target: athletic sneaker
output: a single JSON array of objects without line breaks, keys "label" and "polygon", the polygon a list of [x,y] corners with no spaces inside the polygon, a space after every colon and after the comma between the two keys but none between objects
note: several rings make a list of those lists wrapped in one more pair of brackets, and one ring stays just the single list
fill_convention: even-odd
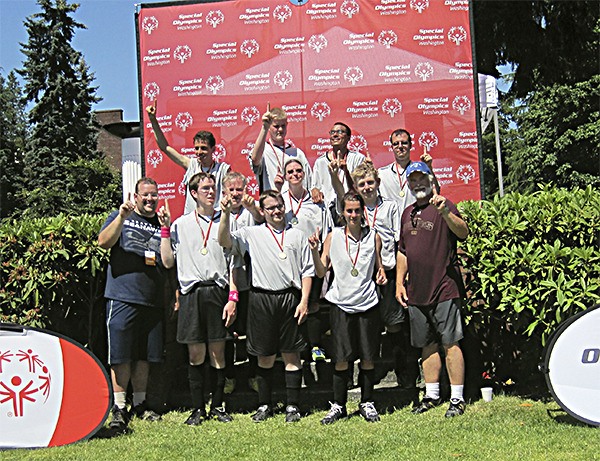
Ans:
[{"label": "athletic sneaker", "polygon": [[286,408],[286,413],[285,422],[288,423],[296,422],[300,420],[301,416],[299,408],[295,405],[288,405]]},{"label": "athletic sneaker", "polygon": [[253,416],[252,414],[252,420],[255,422],[261,422],[266,420],[272,416],[273,415],[272,410],[268,405],[261,405],[257,410]]},{"label": "athletic sneaker", "polygon": [[158,421],[162,419],[161,415],[152,410],[147,407],[146,400],[131,409],[131,417],[135,417],[140,419],[153,422]]},{"label": "athletic sneaker", "polygon": [[209,413],[209,418],[213,418],[220,422],[227,423],[232,421],[234,419],[225,411],[224,407],[215,407],[217,408],[212,408]]},{"label": "athletic sneaker", "polygon": [[194,409],[190,415],[186,420],[184,423],[188,425],[195,426],[197,426],[201,424],[206,418],[206,413],[204,409]]},{"label": "athletic sneaker", "polygon": [[126,408],[120,408],[114,405],[111,411],[112,416],[109,425],[109,429],[116,434],[126,432],[129,420],[129,414]]},{"label": "athletic sneaker", "polygon": [[234,392],[236,385],[236,379],[234,378],[225,378],[224,388],[223,390],[224,394],[230,394]]},{"label": "athletic sneaker", "polygon": [[442,399],[440,398],[435,399],[425,396],[420,403],[413,408],[412,413],[416,414],[420,414],[438,406],[442,403]]},{"label": "athletic sneaker", "polygon": [[459,416],[464,414],[466,408],[466,404],[464,400],[458,399],[450,399],[450,405],[448,409],[445,414],[445,417],[452,417]]},{"label": "athletic sneaker", "polygon": [[338,421],[347,417],[347,412],[345,406],[342,406],[336,403],[331,403],[330,401],[331,406],[330,410],[325,417],[321,420],[321,424],[325,425],[334,423]]},{"label": "athletic sneaker", "polygon": [[256,392],[258,392],[258,382],[256,377],[252,377],[248,378],[248,385],[250,389]]},{"label": "athletic sneaker", "polygon": [[373,402],[363,402],[365,403],[360,403],[359,408],[359,412],[362,417],[368,422],[380,422],[380,417],[377,411]]},{"label": "athletic sneaker", "polygon": [[316,346],[312,348],[311,352],[312,360],[315,362],[320,361],[324,361],[327,359],[323,350],[317,346]]}]

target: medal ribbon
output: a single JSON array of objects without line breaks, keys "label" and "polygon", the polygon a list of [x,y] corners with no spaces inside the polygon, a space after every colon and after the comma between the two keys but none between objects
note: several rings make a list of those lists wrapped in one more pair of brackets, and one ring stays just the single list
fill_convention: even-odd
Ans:
[{"label": "medal ribbon", "polygon": [[202,233],[203,244],[203,248],[205,249],[207,245],[207,243],[210,233],[211,228],[214,221],[213,220],[216,211],[213,211],[213,212],[210,219],[210,223],[208,227],[207,233],[205,234],[200,223],[200,222],[197,211],[195,214],[196,221]]},{"label": "medal ribbon", "polygon": [[[284,139],[284,144],[282,148],[274,146],[271,140],[269,138],[268,142],[269,144],[272,148],[277,160],[278,166],[279,171],[283,174],[284,172],[285,154],[287,147],[285,144],[285,140]],[[278,153],[280,149],[281,151],[281,158]]]},{"label": "medal ribbon", "polygon": [[346,226],[345,231],[345,238],[346,250],[354,270],[357,262],[360,250],[360,245],[361,243],[359,239],[358,243],[358,246],[356,254],[353,261],[351,254],[350,253],[348,235],[348,229]]},{"label": "medal ribbon", "polygon": [[282,233],[281,243],[280,244],[274,232],[268,224],[265,224],[267,228],[268,228],[277,244],[281,252],[283,253],[283,246],[284,242],[285,228],[282,232]]},{"label": "medal ribbon", "polygon": [[377,213],[378,211],[378,203],[375,207],[375,209],[373,217],[373,223],[372,227],[369,221],[367,208],[365,205],[364,210],[364,217],[367,224],[368,225],[373,228],[375,227]]},{"label": "medal ribbon", "polygon": [[406,185],[407,181],[407,179],[406,178],[403,182],[402,180],[402,177],[405,173],[405,168],[402,174],[399,173],[400,166],[396,163],[396,172],[400,186],[400,191],[402,191]]},{"label": "medal ribbon", "polygon": [[300,200],[297,208],[296,211],[294,211],[292,199],[292,195],[290,190],[288,190],[289,201],[290,203],[290,208],[294,217],[296,217],[299,212],[303,202],[306,195],[306,191],[304,190],[303,189],[303,194],[301,199]]}]

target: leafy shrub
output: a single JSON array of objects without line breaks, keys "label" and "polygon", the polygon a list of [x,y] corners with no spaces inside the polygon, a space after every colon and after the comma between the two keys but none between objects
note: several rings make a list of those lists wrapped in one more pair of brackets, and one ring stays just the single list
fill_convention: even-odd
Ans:
[{"label": "leafy shrub", "polygon": [[24,220],[15,219],[3,221],[0,227],[0,321],[47,328],[66,334],[84,343],[89,343],[92,327],[94,306],[103,299],[104,269],[108,260],[107,252],[97,246],[97,235],[105,217],[92,215],[68,216],[61,214],[55,217]]},{"label": "leafy shrub", "polygon": [[600,298],[600,236],[598,225],[600,221],[600,193],[592,188],[568,190],[546,186],[531,195],[513,193],[488,201],[460,203],[460,208],[470,227],[471,235],[461,246],[467,275],[468,300],[465,312],[469,329],[479,340],[487,367],[501,374],[508,375],[527,370],[531,373],[532,360],[539,361],[543,347],[560,322],[598,302]]}]

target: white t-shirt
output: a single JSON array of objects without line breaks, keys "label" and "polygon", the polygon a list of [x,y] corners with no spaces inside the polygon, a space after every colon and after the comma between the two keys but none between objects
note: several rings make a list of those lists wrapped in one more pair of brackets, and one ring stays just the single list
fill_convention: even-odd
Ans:
[{"label": "white t-shirt", "polygon": [[190,213],[191,211],[195,210],[197,205],[190,192],[187,186],[193,175],[202,171],[212,174],[215,178],[216,192],[215,209],[219,209],[220,205],[220,200],[222,196],[223,182],[224,177],[230,170],[230,165],[226,163],[214,162],[209,170],[204,170],[196,159],[189,159],[191,160],[184,176],[183,182],[186,186],[186,198],[184,210],[184,214]]},{"label": "white t-shirt", "polygon": [[[253,166],[253,170],[262,185],[262,190],[276,189],[274,181],[278,168],[284,174],[284,165],[290,159],[297,159],[303,166],[305,176],[303,183],[305,188],[310,189],[312,181],[312,170],[304,152],[300,149],[295,147],[287,146],[284,153],[282,148],[274,145],[270,142],[266,141],[260,165]],[[285,181],[282,187],[282,192],[288,191],[289,185]]]},{"label": "white t-shirt", "polygon": [[398,204],[399,212],[402,213],[406,207],[414,203],[416,199],[411,193],[408,187],[408,182],[405,173],[405,169],[399,168],[395,162],[391,164],[378,169],[378,174],[381,182],[379,188],[380,195],[385,199],[392,200]]},{"label": "white t-shirt", "polygon": [[[336,200],[336,195],[332,185],[329,170],[329,166],[330,160],[326,154],[316,159],[313,170],[313,182],[312,187],[318,189],[323,193],[325,203],[328,205]],[[346,160],[348,171],[351,172],[365,160],[365,156],[356,152],[348,152]],[[350,189],[344,173],[340,171],[338,174],[346,192]]]}]

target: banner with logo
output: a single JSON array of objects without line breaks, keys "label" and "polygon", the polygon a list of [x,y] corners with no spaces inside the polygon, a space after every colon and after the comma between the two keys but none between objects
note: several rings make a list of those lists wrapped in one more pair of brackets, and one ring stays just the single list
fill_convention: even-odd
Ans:
[{"label": "banner with logo", "polygon": [[0,448],[29,448],[65,445],[90,437],[103,425],[108,415],[112,399],[109,380],[105,370],[95,356],[74,341],[51,332],[28,327],[0,324],[0,428]]},{"label": "banner with logo", "polygon": [[[412,134],[413,142],[412,160],[417,160],[426,149],[434,159],[434,169],[445,195],[455,202],[466,199],[480,199],[481,188],[476,121],[476,107],[468,0],[319,0],[304,2],[284,0],[238,0],[205,3],[142,4],[138,15],[141,105],[145,108],[156,99],[158,120],[170,144],[184,155],[194,156],[193,137],[198,130],[211,130],[217,139],[216,159],[230,164],[249,178],[248,192],[255,194],[259,189],[247,159],[261,127],[261,117],[268,107],[282,107],[288,114],[288,136],[290,143],[302,149],[312,163],[329,149],[328,131],[337,120],[351,126],[353,133],[349,148],[369,154],[377,168],[394,161],[389,136],[394,129],[405,128]],[[142,111],[146,174],[158,180],[161,198],[169,198],[174,215],[182,213],[185,189],[181,182],[184,172],[157,148],[147,115]]]}]

